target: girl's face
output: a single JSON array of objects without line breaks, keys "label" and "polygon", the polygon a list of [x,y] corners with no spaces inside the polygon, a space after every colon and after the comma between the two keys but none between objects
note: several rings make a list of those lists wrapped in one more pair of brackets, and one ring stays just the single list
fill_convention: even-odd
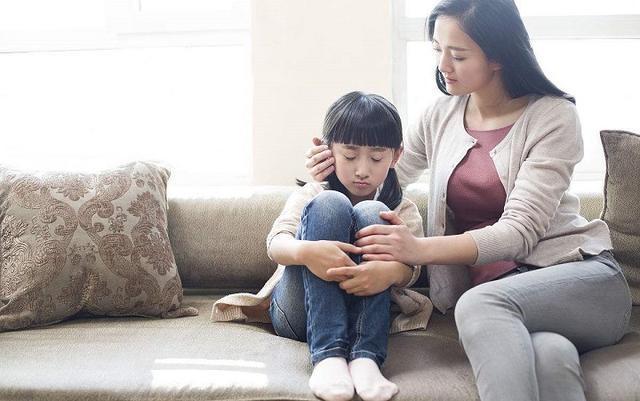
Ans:
[{"label": "girl's face", "polygon": [[394,167],[400,156],[402,149],[395,149],[383,147],[372,147],[338,143],[333,143],[331,147],[335,160],[335,164],[336,174],[340,182],[346,187],[350,194],[349,197],[354,205],[363,200],[373,199],[377,189],[384,181],[388,173],[389,168]]},{"label": "girl's face", "polygon": [[464,32],[455,18],[446,16],[439,16],[436,20],[434,28],[432,44],[435,52],[439,70],[445,78],[447,92],[453,95],[464,95],[484,89],[494,80],[498,78],[501,67],[498,63],[489,61],[484,53],[477,43]]}]

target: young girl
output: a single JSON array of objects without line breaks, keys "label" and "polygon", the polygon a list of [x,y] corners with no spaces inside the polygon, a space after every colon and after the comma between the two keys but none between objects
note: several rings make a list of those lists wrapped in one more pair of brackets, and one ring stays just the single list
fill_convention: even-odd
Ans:
[{"label": "young girl", "polygon": [[[424,112],[417,125],[406,134],[405,156],[397,166],[398,174],[404,183],[415,181],[428,167],[430,179],[427,237],[420,238],[411,234],[393,212],[382,215],[392,225],[374,225],[359,231],[357,244],[364,260],[395,260],[410,264],[429,264],[430,295],[434,305],[443,312],[456,303],[455,319],[461,341],[475,376],[481,401],[585,400],[579,353],[616,343],[625,333],[631,310],[630,292],[620,267],[612,255],[608,228],[602,220],[588,221],[579,215],[579,199],[568,191],[574,166],[582,159],[583,147],[575,100],[547,79],[534,56],[525,27],[513,0],[442,0],[433,10],[426,25],[438,62],[435,73],[437,87],[445,94]],[[307,165],[317,180],[337,169],[339,155],[318,145],[311,150]],[[476,285],[459,297],[468,284]]]},{"label": "young girl", "polygon": [[[403,197],[394,169],[402,151],[402,131],[400,119],[395,107],[381,96],[352,92],[338,99],[327,112],[323,129],[323,140],[336,156],[336,171],[327,177],[327,183],[307,183],[291,196],[266,239],[269,257],[281,266],[257,296],[245,294],[225,297],[214,305],[214,320],[236,320],[255,316],[255,306],[268,305],[268,313],[276,334],[308,343],[314,368],[309,384],[313,394],[326,401],[351,400],[355,390],[364,401],[385,401],[397,394],[397,386],[383,377],[379,369],[386,357],[388,333],[425,327],[432,308],[428,298],[409,290],[396,287],[409,287],[419,276],[420,268],[393,261],[361,262],[358,248],[353,245],[355,232],[372,224],[385,224],[379,215],[383,211],[394,210],[416,237],[422,236],[422,221],[416,206]],[[390,318],[390,302],[397,302],[402,312],[392,322]],[[263,302],[271,296],[270,303]]]}]

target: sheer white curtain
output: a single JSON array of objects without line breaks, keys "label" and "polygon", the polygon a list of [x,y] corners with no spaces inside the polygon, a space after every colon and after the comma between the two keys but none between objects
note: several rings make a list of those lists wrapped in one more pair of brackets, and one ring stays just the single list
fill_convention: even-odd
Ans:
[{"label": "sheer white curtain", "polygon": [[2,0],[0,4],[0,134],[0,163],[30,169],[93,170],[135,160],[157,160],[172,169],[171,187],[206,186],[223,183],[249,183],[251,174],[251,100],[249,14],[249,0],[61,0],[54,3],[47,0]]}]

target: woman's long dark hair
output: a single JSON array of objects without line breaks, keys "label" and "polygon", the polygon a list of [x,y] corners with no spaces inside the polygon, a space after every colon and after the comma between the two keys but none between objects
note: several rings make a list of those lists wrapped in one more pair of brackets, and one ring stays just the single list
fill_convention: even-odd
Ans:
[{"label": "woman's long dark hair", "polygon": [[[427,21],[428,39],[433,40],[435,21],[440,16],[447,16],[456,18],[465,33],[475,41],[484,52],[489,60],[498,63],[502,66],[501,74],[503,82],[509,95],[514,98],[530,94],[551,95],[562,97],[575,104],[575,98],[556,87],[544,74],[534,54],[529,37],[514,0],[442,0],[433,9]],[[443,75],[436,66],[436,83],[441,92],[450,95],[447,91]]]},{"label": "woman's long dark hair", "polygon": [[[398,149],[402,148],[402,126],[400,117],[395,107],[382,96],[355,91],[343,96],[330,106],[325,117],[322,135],[323,142],[329,146],[334,143],[349,144],[361,146],[380,147]],[[389,209],[394,210],[402,201],[402,190],[394,169],[390,168],[377,200],[385,204]],[[327,177],[328,189],[339,191],[348,196],[348,190],[339,180],[335,171]],[[299,180],[298,184],[305,184]]]}]

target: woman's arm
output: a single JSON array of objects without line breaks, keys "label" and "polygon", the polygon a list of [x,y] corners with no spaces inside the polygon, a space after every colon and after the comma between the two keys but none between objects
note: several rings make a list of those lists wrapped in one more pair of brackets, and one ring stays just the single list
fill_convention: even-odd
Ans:
[{"label": "woman's arm", "polygon": [[389,221],[390,225],[373,225],[360,230],[356,235],[358,239],[355,244],[361,248],[364,260],[373,261],[400,261],[409,265],[446,264],[474,264],[477,257],[478,252],[474,239],[468,234],[433,237],[416,237],[411,231],[394,212],[382,212],[380,216]]}]

